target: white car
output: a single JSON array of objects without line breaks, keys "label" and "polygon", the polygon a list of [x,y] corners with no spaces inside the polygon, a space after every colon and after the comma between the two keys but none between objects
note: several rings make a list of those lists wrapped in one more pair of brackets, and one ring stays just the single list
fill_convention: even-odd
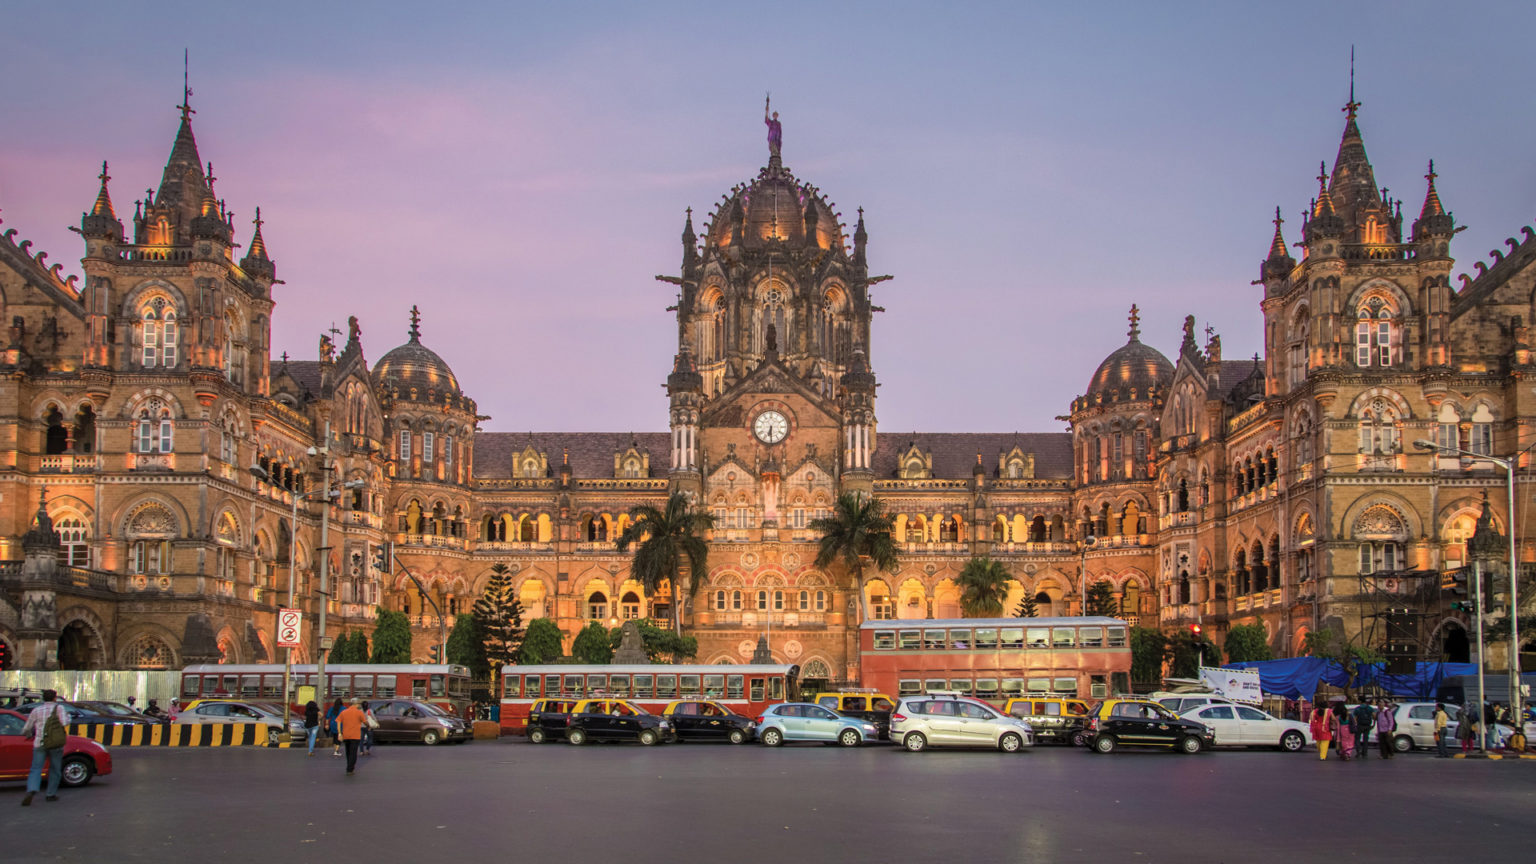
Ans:
[{"label": "white car", "polygon": [[1312,741],[1308,724],[1274,717],[1263,711],[1246,705],[1217,703],[1204,705],[1184,712],[1181,716],[1201,723],[1212,729],[1216,746],[1258,746],[1273,747],[1289,752],[1301,751]]}]

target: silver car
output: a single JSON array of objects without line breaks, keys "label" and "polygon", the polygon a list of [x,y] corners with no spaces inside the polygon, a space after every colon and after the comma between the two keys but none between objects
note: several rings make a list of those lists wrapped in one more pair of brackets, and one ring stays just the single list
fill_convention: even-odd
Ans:
[{"label": "silver car", "polygon": [[945,695],[903,697],[891,717],[890,736],[910,752],[919,752],[931,746],[981,747],[996,748],[1006,752],[1017,752],[1034,744],[1033,728],[1025,721],[1001,713],[985,703],[971,698]]}]

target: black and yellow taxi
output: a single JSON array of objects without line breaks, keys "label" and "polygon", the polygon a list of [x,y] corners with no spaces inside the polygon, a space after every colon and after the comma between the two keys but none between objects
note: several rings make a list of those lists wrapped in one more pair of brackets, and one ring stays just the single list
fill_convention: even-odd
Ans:
[{"label": "black and yellow taxi", "polygon": [[1097,753],[1110,753],[1122,746],[1168,748],[1192,755],[1215,744],[1212,731],[1203,724],[1180,717],[1158,703],[1149,700],[1112,698],[1102,701],[1090,712],[1085,733],[1089,747]]},{"label": "black and yellow taxi", "polygon": [[877,727],[879,740],[890,741],[890,727],[891,715],[896,706],[896,701],[888,695],[872,690],[844,690],[815,693],[814,703],[843,715],[868,721]]},{"label": "black and yellow taxi", "polygon": [[1025,721],[1030,725],[1035,734],[1036,743],[1070,744],[1074,746],[1084,746],[1087,742],[1086,728],[1090,709],[1087,701],[1068,697],[1039,695],[1041,696],[1009,698],[1004,704],[1003,713]]},{"label": "black and yellow taxi", "polygon": [[751,718],[736,714],[720,703],[712,700],[687,699],[670,702],[664,709],[661,716],[670,722],[677,741],[727,741],[733,744],[742,744],[752,741],[755,725]]},{"label": "black and yellow taxi", "polygon": [[625,742],[636,741],[645,745],[652,745],[674,739],[670,720],[651,713],[629,700],[601,698],[581,700],[571,711],[565,731],[565,740],[572,745],[582,745],[591,742]]},{"label": "black and yellow taxi", "polygon": [[569,721],[569,717],[579,700],[571,698],[546,698],[535,701],[530,709],[526,728],[526,732],[529,742],[537,744],[563,737]]}]

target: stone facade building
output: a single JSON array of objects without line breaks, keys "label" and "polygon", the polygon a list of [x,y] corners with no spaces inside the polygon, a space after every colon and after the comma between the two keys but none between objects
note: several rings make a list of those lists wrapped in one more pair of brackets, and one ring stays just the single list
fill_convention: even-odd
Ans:
[{"label": "stone facade building", "polygon": [[[1417,452],[1420,437],[1476,454],[1523,454],[1535,409],[1528,385],[1536,251],[1531,228],[1457,288],[1451,282],[1455,222],[1437,196],[1432,168],[1419,217],[1405,224],[1400,204],[1376,185],[1351,100],[1334,169],[1321,175],[1294,260],[1279,221],[1252,295],[1264,318],[1264,343],[1253,359],[1224,360],[1219,337],[1188,320],[1174,361],[1143,341],[1134,307],[1128,341],[1100,364],[1067,416],[1070,432],[899,433],[877,428],[875,298],[862,210],[850,236],[828,196],[786,169],[776,148],[758,174],[731,189],[697,234],[689,211],[676,277],[678,346],[667,377],[670,429],[638,434],[489,432],[447,363],[424,344],[419,313],[412,309],[407,341],[368,367],[357,323],[321,336],[316,360],[273,358],[268,350],[276,273],[256,217],[244,256],[235,260],[235,226],[200,157],[185,108],[159,188],[119,218],[104,164],[99,195],[81,220],[83,284],[6,231],[0,239],[0,305],[10,328],[0,367],[0,639],[11,665],[26,668],[172,668],[197,661],[274,661],[273,618],[292,584],[301,606],[316,609],[319,565],[329,567],[330,632],[369,627],[376,603],[411,614],[422,661],[439,638],[439,618],[468,610],[497,562],[509,565],[528,617],[554,617],[569,636],[588,622],[670,617],[667,595],[648,596],[614,546],[632,507],[685,491],[715,515],[709,566],[681,613],[705,663],[745,662],[765,634],[774,659],[801,664],[806,678],[855,678],[858,599],[871,618],[958,618],[957,574],[972,555],[992,555],[1012,573],[1007,608],[1032,595],[1045,615],[1077,613],[1086,584],[1106,580],[1130,620],[1167,629],[1261,623],[1278,655],[1296,653],[1307,632],[1329,626],[1376,645],[1385,609],[1410,608],[1423,654],[1466,653],[1465,629],[1440,594],[1440,573],[1460,567],[1486,492],[1502,493],[1505,475],[1490,462]],[[894,515],[900,567],[852,586],[844,573],[817,570],[812,522],[845,490],[877,495]],[[1509,530],[1503,493],[1487,505],[1498,531]],[[332,490],[328,543],[320,542],[322,489]],[[416,578],[379,564],[388,547]]]}]

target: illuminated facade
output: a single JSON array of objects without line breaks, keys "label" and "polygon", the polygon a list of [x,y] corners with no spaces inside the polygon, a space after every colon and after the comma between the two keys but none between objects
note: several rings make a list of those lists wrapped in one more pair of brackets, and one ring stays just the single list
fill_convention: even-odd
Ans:
[{"label": "illuminated facade", "polygon": [[[0,424],[1,639],[20,667],[169,667],[221,658],[250,663],[278,657],[270,635],[291,574],[300,598],[316,597],[319,459],[306,454],[332,430],[330,484],[342,488],[330,515],[331,633],[370,626],[375,603],[413,615],[418,660],[439,640],[438,617],[468,611],[496,562],[510,566],[528,617],[555,617],[569,636],[588,622],[670,616],[666,596],[649,597],[613,545],[632,507],[686,491],[715,514],[709,569],[681,611],[705,662],[745,662],[763,636],[776,660],[802,664],[806,678],[851,678],[858,598],[871,618],[958,618],[957,574],[972,555],[992,555],[1012,572],[1007,610],[1033,595],[1043,615],[1077,612],[1085,582],[1108,581],[1129,619],[1171,629],[1200,623],[1216,638],[1232,623],[1262,623],[1277,654],[1294,653],[1306,631],[1331,624],[1370,639],[1377,610],[1402,604],[1422,613],[1420,642],[1457,652],[1459,621],[1443,611],[1435,572],[1460,565],[1484,491],[1503,486],[1489,463],[1423,455],[1410,448],[1418,437],[1493,455],[1517,451],[1531,406],[1516,390],[1527,371],[1536,249],[1530,234],[1457,290],[1450,285],[1453,222],[1430,183],[1420,217],[1405,227],[1399,204],[1376,187],[1351,105],[1338,157],[1303,225],[1302,261],[1292,260],[1278,225],[1254,292],[1265,319],[1265,346],[1255,360],[1223,360],[1217,335],[1198,343],[1191,317],[1174,361],[1143,342],[1134,308],[1128,342],[1103,361],[1069,411],[1070,432],[896,433],[877,429],[873,276],[862,210],[850,236],[824,193],[786,170],[779,155],[725,197],[698,234],[686,219],[676,285],[679,341],[667,380],[670,429],[641,434],[487,432],[446,361],[425,346],[414,309],[406,341],[368,368],[358,326],[321,336],[317,360],[269,356],[275,270],[256,222],[245,256],[234,260],[234,228],[184,115],[157,193],[136,204],[130,232],[113,208],[104,165],[99,196],[81,221],[84,281],[64,280],[9,229],[0,241],[0,288],[9,331]],[[811,523],[845,490],[877,495],[895,517],[901,567],[853,587],[844,573],[818,571]],[[376,570],[376,552],[388,543],[426,588]],[[1491,512],[1501,531],[1507,520],[1495,493]]]}]

